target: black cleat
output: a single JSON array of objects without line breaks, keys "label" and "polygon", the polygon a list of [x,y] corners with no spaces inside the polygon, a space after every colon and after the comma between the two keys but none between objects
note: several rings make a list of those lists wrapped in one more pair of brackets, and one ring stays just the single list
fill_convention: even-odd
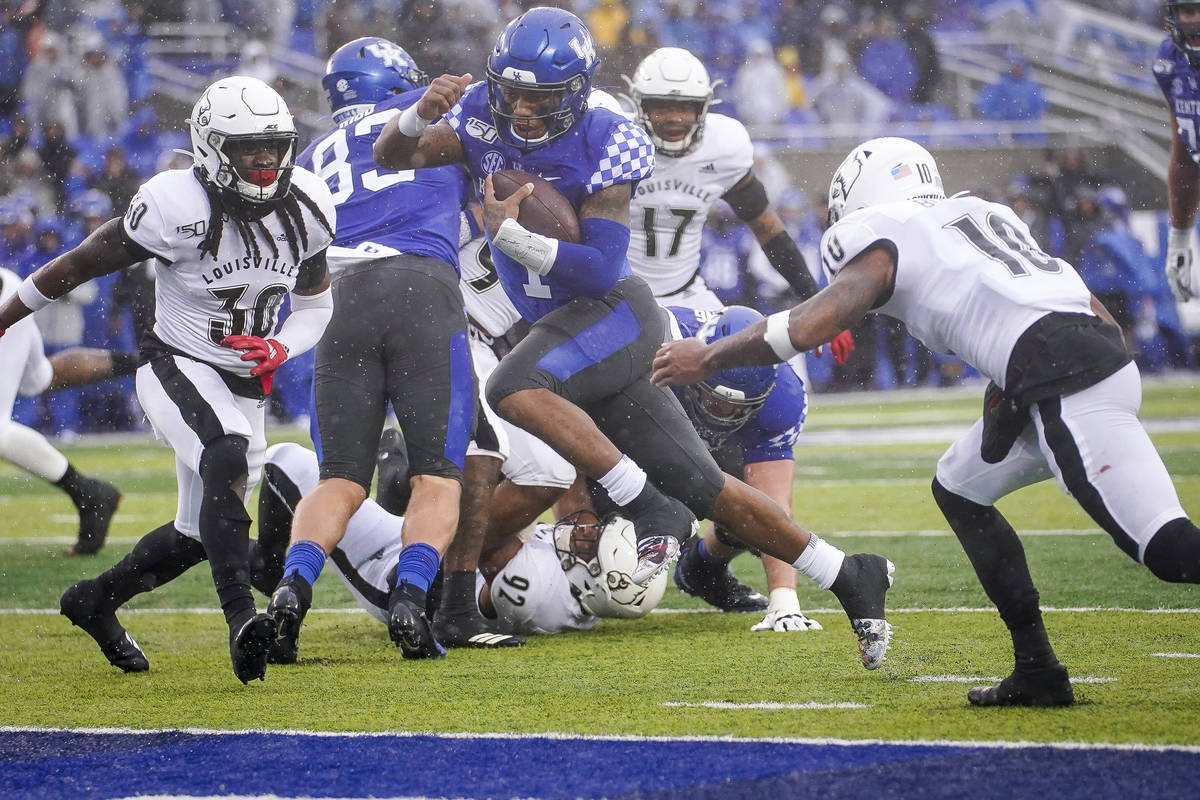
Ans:
[{"label": "black cleat", "polygon": [[890,645],[892,628],[885,618],[885,596],[893,581],[895,568],[891,561],[876,554],[853,554],[845,557],[840,572],[830,588],[845,610],[858,640],[861,661],[867,670],[877,669],[884,661]]},{"label": "black cleat", "polygon": [[456,614],[449,614],[440,611],[433,616],[432,631],[434,636],[445,648],[483,648],[490,649],[522,646],[527,641],[522,636],[504,633],[496,630],[489,621],[476,611],[472,610]]},{"label": "black cleat", "polygon": [[1073,689],[1066,668],[1056,660],[1051,666],[1035,669],[1017,669],[995,686],[974,687],[968,691],[968,701],[976,706],[1003,706],[1048,707],[1073,705],[1074,701]]},{"label": "black cleat", "polygon": [[109,663],[127,673],[148,671],[149,665],[146,655],[119,622],[111,611],[101,609],[99,593],[94,581],[84,580],[69,587],[60,598],[60,613],[67,617],[73,625],[81,628],[95,640]]},{"label": "black cleat", "polygon": [[268,614],[260,613],[251,617],[231,636],[230,651],[234,675],[245,684],[254,679],[264,680],[269,649],[276,636],[276,623]]},{"label": "black cleat", "polygon": [[87,490],[87,498],[78,508],[80,527],[76,544],[69,550],[69,554],[75,556],[96,554],[104,545],[110,524],[122,497],[120,491],[114,486],[101,480],[89,479]]},{"label": "black cleat", "polygon": [[425,592],[402,581],[392,592],[389,601],[389,615],[388,628],[390,637],[396,646],[400,647],[404,658],[409,659],[434,658],[443,658],[447,652],[434,636],[425,612]]},{"label": "black cleat", "polygon": [[768,598],[737,579],[727,562],[706,562],[699,554],[697,544],[688,544],[683,550],[674,572],[674,581],[680,590],[726,612],[764,612],[768,607]]},{"label": "black cleat", "polygon": [[298,640],[301,626],[308,610],[311,606],[312,588],[306,579],[294,573],[282,580],[272,595],[266,611],[275,621],[277,628],[277,633],[268,651],[268,664],[295,664],[298,654]]}]

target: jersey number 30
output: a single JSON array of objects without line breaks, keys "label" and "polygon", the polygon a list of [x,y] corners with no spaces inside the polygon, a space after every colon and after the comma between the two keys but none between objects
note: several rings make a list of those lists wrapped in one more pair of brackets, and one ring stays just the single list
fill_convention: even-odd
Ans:
[{"label": "jersey number 30", "polygon": [[264,287],[255,298],[253,307],[249,309],[238,307],[238,302],[249,288],[247,284],[208,290],[211,295],[221,301],[221,310],[228,316],[209,319],[209,339],[218,346],[227,335],[247,335],[266,337],[274,331],[280,305],[289,288],[281,283]]}]

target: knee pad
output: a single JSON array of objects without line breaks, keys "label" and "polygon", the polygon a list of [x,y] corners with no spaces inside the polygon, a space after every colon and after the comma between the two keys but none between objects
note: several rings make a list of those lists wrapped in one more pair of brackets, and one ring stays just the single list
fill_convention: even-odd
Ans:
[{"label": "knee pad", "polygon": [[1200,583],[1200,529],[1187,518],[1183,517],[1168,522],[1157,531],[1145,548],[1142,561],[1154,575],[1164,581],[1184,583]]}]

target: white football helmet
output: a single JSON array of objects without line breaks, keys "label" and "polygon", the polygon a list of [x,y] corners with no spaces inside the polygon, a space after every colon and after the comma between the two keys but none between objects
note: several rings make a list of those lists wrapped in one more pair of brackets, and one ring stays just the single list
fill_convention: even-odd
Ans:
[{"label": "white football helmet", "polygon": [[[708,109],[714,102],[714,87],[719,84],[710,82],[707,71],[698,58],[685,49],[674,47],[662,47],[649,54],[638,66],[632,79],[625,77],[635,106],[639,124],[649,133],[658,153],[674,157],[682,156],[689,152],[700,142]],[[644,107],[645,100],[692,101],[698,104],[697,121],[680,141],[667,141],[655,132]]]},{"label": "white football helmet", "polygon": [[945,195],[941,176],[932,155],[920,145],[910,140],[894,137],[884,137],[870,140],[861,144],[850,153],[835,172],[829,188],[828,203],[830,224],[860,209],[877,204],[908,199],[927,198],[945,199]]},{"label": "white football helmet", "polygon": [[656,607],[665,592],[668,570],[661,570],[644,586],[633,583],[631,576],[637,564],[637,540],[633,522],[615,515],[602,523],[592,512],[578,512],[559,521],[554,528],[555,545],[564,571],[584,610],[598,617],[611,618],[642,618]]},{"label": "white football helmet", "polygon": [[[217,80],[204,91],[195,105],[189,120],[194,163],[202,180],[213,184],[228,196],[258,205],[283,198],[288,192],[298,138],[295,123],[282,97],[267,84],[257,78],[235,76]],[[278,162],[276,168],[248,170],[243,175],[231,160],[227,148],[230,143],[245,140],[269,141],[277,148]]]}]

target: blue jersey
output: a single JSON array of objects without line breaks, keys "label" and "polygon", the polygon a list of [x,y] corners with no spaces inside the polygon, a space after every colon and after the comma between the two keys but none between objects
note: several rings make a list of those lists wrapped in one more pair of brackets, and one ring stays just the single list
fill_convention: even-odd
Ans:
[{"label": "blue jersey", "polygon": [[1168,38],[1161,44],[1152,68],[1156,80],[1176,118],[1181,140],[1185,143],[1192,158],[1200,163],[1200,87],[1198,83],[1200,71],[1192,68],[1185,54]]},{"label": "blue jersey", "polygon": [[343,122],[314,141],[299,157],[298,162],[325,180],[333,196],[339,223],[333,246],[349,248],[380,245],[402,253],[434,257],[458,267],[459,217],[467,193],[467,179],[464,171],[458,165],[419,170],[392,171],[376,166],[372,154],[373,144],[386,123],[402,109],[416,102],[425,93],[423,88],[388,98],[374,107],[369,114]]},{"label": "blue jersey", "polygon": [[[807,398],[803,382],[787,362],[776,365],[776,382],[765,403],[752,418],[720,445],[724,447],[734,447],[741,451],[745,464],[794,459],[793,450],[806,418]],[[705,323],[719,313],[672,306],[667,309],[675,318],[684,337],[694,336]],[[676,394],[682,397],[685,387],[672,387]]]},{"label": "blue jersey", "polygon": [[[550,181],[571,202],[577,213],[585,199],[595,192],[613,185],[629,183],[632,189],[652,172],[654,163],[653,146],[644,130],[621,115],[601,108],[590,109],[569,131],[541,147],[525,152],[504,142],[498,135],[488,102],[487,85],[481,82],[472,85],[445,118],[457,135],[463,147],[466,164],[476,192],[481,201],[485,177],[500,170],[514,169],[536,174]],[[543,277],[492,250],[502,286],[525,320],[534,321],[574,298],[575,293],[556,279],[554,270]],[[625,257],[612,265],[614,280],[633,274]]]}]

